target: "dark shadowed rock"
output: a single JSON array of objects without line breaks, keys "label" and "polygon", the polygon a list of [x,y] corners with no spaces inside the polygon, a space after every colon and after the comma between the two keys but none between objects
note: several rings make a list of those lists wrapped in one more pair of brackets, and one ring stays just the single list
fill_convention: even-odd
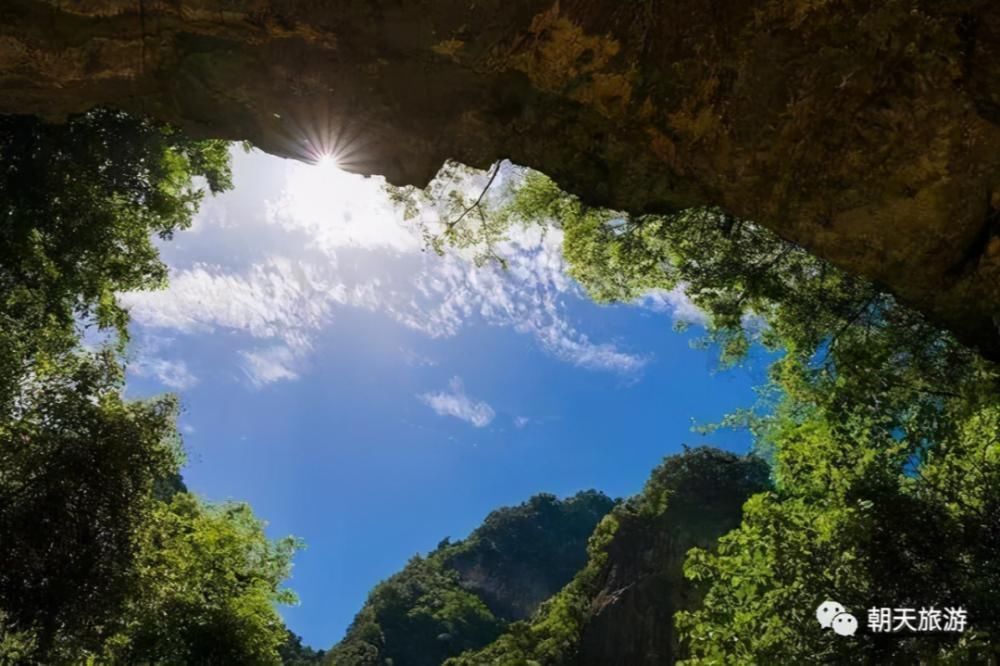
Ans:
[{"label": "dark shadowed rock", "polygon": [[302,159],[335,149],[345,167],[400,183],[425,184],[448,157],[482,168],[500,157],[538,169],[590,202],[635,212],[656,212],[709,203],[764,225],[844,268],[872,278],[994,358],[1000,358],[1000,71],[1000,4],[987,0],[641,0],[497,0],[469,1],[164,0],[6,0],[0,7],[0,112],[36,113],[56,118],[103,103],[150,114],[200,135],[250,140],[271,153]]}]

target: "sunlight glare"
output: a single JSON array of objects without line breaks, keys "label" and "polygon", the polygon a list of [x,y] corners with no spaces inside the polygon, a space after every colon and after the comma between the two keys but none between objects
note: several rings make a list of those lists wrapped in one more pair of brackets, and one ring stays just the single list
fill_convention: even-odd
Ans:
[{"label": "sunlight glare", "polygon": [[402,224],[383,190],[384,180],[380,178],[368,178],[342,170],[335,155],[326,154],[311,163],[290,162],[283,196],[277,210],[279,222],[287,228],[297,228],[308,231],[319,248],[327,251],[348,247],[369,249],[389,248],[399,251],[417,251],[421,244],[415,232]]},{"label": "sunlight glare", "polygon": [[331,154],[323,154],[315,161],[314,167],[321,170],[339,169],[339,163],[336,157]]}]

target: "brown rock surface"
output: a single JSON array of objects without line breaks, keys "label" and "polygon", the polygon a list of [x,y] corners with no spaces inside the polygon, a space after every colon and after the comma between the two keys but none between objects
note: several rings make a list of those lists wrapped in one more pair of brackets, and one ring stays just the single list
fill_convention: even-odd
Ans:
[{"label": "brown rock surface", "polygon": [[995,359],[1000,355],[1000,4],[989,0],[561,0],[3,0],[0,4],[0,111],[58,118],[103,103],[150,114],[200,135],[249,140],[268,152],[301,159],[334,150],[345,167],[402,184],[425,184],[447,158],[482,167],[501,157],[539,169],[590,202],[643,213],[705,203],[758,222],[847,269],[874,279]]}]

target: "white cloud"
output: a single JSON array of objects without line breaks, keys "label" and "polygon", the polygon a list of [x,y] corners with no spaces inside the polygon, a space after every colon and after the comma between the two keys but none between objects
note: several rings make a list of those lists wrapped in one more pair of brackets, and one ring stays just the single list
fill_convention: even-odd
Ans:
[{"label": "white cloud", "polygon": [[472,399],[466,395],[461,377],[453,377],[449,383],[449,391],[422,394],[417,397],[434,410],[438,415],[454,417],[467,422],[480,429],[491,423],[495,416],[495,412],[488,403]]},{"label": "white cloud", "polygon": [[283,337],[292,344],[303,344],[307,337],[306,332],[319,328],[326,318],[333,303],[346,301],[345,286],[324,282],[319,272],[308,264],[274,256],[261,264],[253,265],[246,274],[230,273],[218,266],[196,265],[191,269],[173,272],[168,290],[122,294],[123,305],[129,308],[134,321],[149,328],[166,328],[184,332],[207,331],[220,327],[245,331],[255,337]]},{"label": "white cloud", "polygon": [[399,350],[405,364],[411,367],[432,367],[437,365],[437,363],[434,359],[408,348],[400,347]]},{"label": "white cloud", "polygon": [[561,360],[587,369],[631,373],[641,370],[649,360],[647,356],[624,352],[611,343],[595,343],[568,321],[563,298],[585,298],[578,286],[567,276],[561,252],[562,235],[558,230],[533,228],[511,230],[511,238],[496,249],[508,262],[507,270],[495,265],[477,267],[464,253],[452,252],[443,257],[432,256],[426,259],[422,270],[414,279],[415,292],[406,299],[382,301],[382,309],[405,325],[435,337],[449,337],[457,334],[467,321],[477,318],[491,325],[511,327],[523,333],[531,334],[545,350]]},{"label": "white cloud", "polygon": [[[422,250],[423,242],[419,228],[390,207],[379,181],[289,163],[284,191],[264,214],[234,224],[217,211],[202,220],[201,243],[233,243],[243,256],[257,254],[249,265],[229,262],[187,264],[173,267],[168,290],[121,295],[135,322],[145,328],[194,333],[222,330],[241,331],[275,346],[241,352],[241,362],[255,386],[298,377],[298,366],[322,330],[330,326],[338,308],[353,307],[384,314],[403,325],[435,338],[455,336],[473,321],[511,329],[533,337],[541,348],[556,358],[585,369],[635,375],[651,360],[611,342],[594,340],[574,323],[566,303],[586,297],[566,272],[561,230],[514,227],[508,240],[495,249],[508,263],[507,271],[497,265],[475,266],[471,251],[448,251],[443,258]],[[705,317],[679,289],[649,294],[639,305],[701,324]],[[242,195],[259,208],[269,194],[250,191]],[[236,160],[273,160],[256,153]]]},{"label": "white cloud", "polygon": [[658,312],[671,314],[675,320],[705,326],[708,322],[707,314],[691,301],[682,284],[669,291],[661,290],[650,291],[637,301],[640,306]]},{"label": "white cloud", "polygon": [[562,321],[556,320],[536,330],[536,335],[544,348],[557,358],[586,369],[612,371],[624,374],[636,373],[649,362],[649,357],[619,351],[615,346],[607,343],[593,344],[586,335],[577,331]]},{"label": "white cloud", "polygon": [[190,389],[198,383],[198,378],[193,375],[183,361],[175,361],[153,357],[141,357],[129,364],[129,371],[138,376],[154,378],[167,388],[178,391]]},{"label": "white cloud", "polygon": [[240,352],[243,362],[243,371],[253,386],[259,388],[275,382],[296,379],[299,375],[294,368],[297,361],[297,353],[286,346],[279,345],[260,350]]},{"label": "white cloud", "polygon": [[513,420],[514,426],[518,429],[522,429],[528,425],[530,421],[530,419],[526,417],[522,416],[516,416]]}]

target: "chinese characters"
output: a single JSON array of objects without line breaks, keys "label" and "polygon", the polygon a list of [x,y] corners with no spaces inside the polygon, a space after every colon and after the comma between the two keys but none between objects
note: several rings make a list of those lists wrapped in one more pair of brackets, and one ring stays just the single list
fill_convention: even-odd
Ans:
[{"label": "chinese characters", "polygon": [[942,610],[933,607],[916,609],[906,608],[873,607],[868,610],[868,629],[875,633],[891,633],[904,631],[913,632],[964,632],[967,625],[967,613],[964,608],[956,607],[946,607]]}]

